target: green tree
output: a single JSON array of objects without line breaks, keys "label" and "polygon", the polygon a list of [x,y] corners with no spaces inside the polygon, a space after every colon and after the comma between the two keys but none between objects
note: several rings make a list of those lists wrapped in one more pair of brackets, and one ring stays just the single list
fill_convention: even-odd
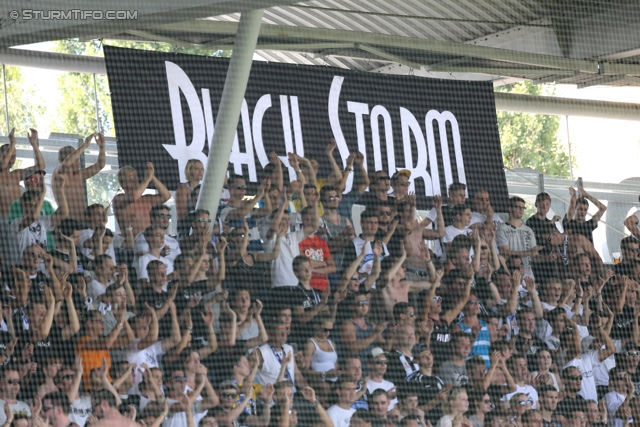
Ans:
[{"label": "green tree", "polygon": [[[17,136],[26,136],[28,129],[36,127],[37,117],[41,115],[44,111],[44,102],[32,88],[27,87],[24,83],[24,78],[20,67],[6,66],[5,69],[6,74],[7,98],[9,113],[9,128],[15,128]],[[7,133],[6,111],[3,107],[0,116],[0,132]],[[4,103],[4,87],[0,83],[0,89],[1,95],[0,102]]]},{"label": "green tree", "polygon": [[[558,133],[560,118],[555,116],[498,111],[497,115],[504,163],[506,167],[511,169],[524,168],[530,168],[551,176],[569,177],[569,157],[559,140]],[[519,94],[536,95],[541,95],[547,88],[541,85],[535,85],[529,81],[525,81],[497,88],[496,91]],[[552,90],[546,95],[552,95],[556,90]]]}]

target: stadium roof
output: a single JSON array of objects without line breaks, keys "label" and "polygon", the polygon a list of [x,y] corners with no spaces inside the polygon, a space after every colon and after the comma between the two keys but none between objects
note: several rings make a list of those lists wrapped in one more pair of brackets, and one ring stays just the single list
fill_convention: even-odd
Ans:
[{"label": "stadium roof", "polygon": [[29,2],[10,0],[0,7],[0,48],[66,38],[90,39],[95,38],[167,42],[179,45],[226,49],[232,48],[240,12],[255,8],[265,8],[256,52],[269,61],[332,66],[364,71],[469,79],[491,79],[498,82],[526,78],[534,81],[573,84],[583,87],[595,85],[640,86],[640,2],[627,0],[578,0],[569,2],[553,0],[320,0],[298,3],[286,0],[183,0],[179,2],[136,0],[109,1],[109,10],[136,13],[135,19],[97,20],[91,11],[85,19],[43,19],[58,10],[78,16],[85,11],[94,10],[106,14],[103,1],[56,1],[34,0]]}]

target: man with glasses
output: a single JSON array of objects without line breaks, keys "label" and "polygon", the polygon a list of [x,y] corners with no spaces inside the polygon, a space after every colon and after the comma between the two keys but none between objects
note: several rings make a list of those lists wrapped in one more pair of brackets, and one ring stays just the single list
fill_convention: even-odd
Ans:
[{"label": "man with glasses", "polygon": [[387,172],[383,170],[378,170],[369,175],[370,184],[369,185],[369,191],[362,196],[356,203],[360,205],[364,205],[366,210],[373,211],[377,211],[380,206],[388,206],[393,207],[394,203],[394,197],[389,197],[390,183],[390,178]]},{"label": "man with glasses", "polygon": [[69,399],[65,393],[59,391],[48,393],[42,400],[42,406],[41,413],[44,419],[53,427],[79,427],[76,423],[70,420],[69,415],[71,411]]},{"label": "man with glasses", "polygon": [[381,240],[388,244],[393,234],[396,229],[396,225],[392,225],[392,222],[395,217],[396,213],[390,206],[386,205],[381,205],[376,210],[376,214],[378,218],[378,230],[376,234],[376,240]]},{"label": "man with glasses", "polygon": [[73,368],[63,365],[58,371],[55,377],[54,381],[59,391],[65,393],[70,403],[69,419],[80,426],[84,426],[88,418],[92,413],[91,396],[87,389],[82,396],[79,392],[81,384],[83,371],[83,366],[80,358],[77,358]]},{"label": "man with glasses", "polygon": [[473,292],[469,297],[462,311],[464,316],[462,321],[459,321],[457,325],[452,329],[455,331],[461,331],[471,336],[473,343],[469,357],[479,355],[484,360],[487,370],[490,366],[489,350],[491,344],[490,333],[487,323],[477,318],[480,313],[480,300]]},{"label": "man with glasses", "polygon": [[471,218],[470,227],[476,224],[489,226],[495,230],[504,222],[500,216],[494,212],[488,191],[483,189],[480,189],[475,193],[473,201],[474,211]]},{"label": "man with glasses", "polygon": [[392,401],[391,404],[392,409],[395,404],[396,391],[394,383],[383,378],[387,371],[388,363],[388,353],[379,347],[374,347],[369,354],[368,358],[369,374],[369,380],[367,383],[367,390],[370,396],[376,389],[381,389],[385,390]]},{"label": "man with glasses", "polygon": [[531,265],[532,257],[538,257],[538,252],[544,248],[536,244],[536,237],[532,229],[523,223],[522,219],[524,214],[525,202],[522,198],[515,196],[510,198],[508,207],[509,217],[508,221],[500,225],[496,232],[496,241],[500,254],[504,257],[519,256],[522,260],[525,266],[525,275],[532,275],[531,270]]},{"label": "man with glasses", "polygon": [[640,362],[640,346],[633,342],[628,342],[623,345],[621,352],[616,357],[617,366],[623,368],[628,373],[636,387],[636,394],[640,396],[640,380],[638,380],[638,366]]},{"label": "man with glasses", "polygon": [[[19,373],[14,369],[7,367],[3,367],[0,371],[0,399],[9,404],[13,413],[25,413],[31,418],[31,411],[29,405],[24,402],[17,399],[21,386],[20,381],[21,381]],[[0,409],[0,425],[4,424],[7,418],[7,417],[4,411],[4,404]]]},{"label": "man with glasses", "polygon": [[[161,255],[173,263],[176,257],[181,253],[179,244],[177,240],[169,235],[167,231],[171,221],[171,215],[170,210],[166,205],[162,204],[151,207],[150,216],[151,227],[163,229],[165,234],[164,239],[164,245],[162,248]],[[144,235],[144,232],[140,232],[134,239],[134,256],[133,265],[137,264],[137,258],[150,252],[149,244]]]},{"label": "man with glasses", "polygon": [[411,176],[411,172],[405,168],[394,173],[391,178],[390,183],[393,190],[390,195],[397,200],[401,200],[407,197],[409,188],[411,183],[409,181]]},{"label": "man with glasses", "polygon": [[571,414],[572,408],[577,408],[583,410],[586,408],[586,400],[579,393],[582,386],[582,379],[583,379],[581,371],[576,366],[568,366],[562,370],[561,375],[565,387],[564,390],[564,397],[558,404],[556,411],[556,415],[560,415],[564,417],[569,417]]},{"label": "man with glasses", "polygon": [[352,408],[352,406],[356,400],[356,382],[350,378],[344,376],[340,376],[336,384],[336,393],[338,397],[337,403],[330,407],[327,411],[327,413],[332,422],[334,427],[349,427],[351,417],[356,410]]},{"label": "man with glasses", "polygon": [[609,417],[609,426],[614,427],[623,427],[631,417],[631,410],[629,406],[631,400],[635,395],[635,387],[631,381],[630,376],[621,368],[616,367],[610,370],[609,375],[610,380],[609,383],[610,392],[604,396],[605,403]]}]

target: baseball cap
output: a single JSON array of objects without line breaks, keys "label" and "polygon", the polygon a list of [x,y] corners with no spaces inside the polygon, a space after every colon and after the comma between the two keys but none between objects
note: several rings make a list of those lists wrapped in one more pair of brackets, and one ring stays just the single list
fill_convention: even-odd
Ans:
[{"label": "baseball cap", "polygon": [[372,348],[369,354],[369,358],[374,359],[379,356],[383,355],[388,357],[388,353],[379,347],[376,347]]},{"label": "baseball cap", "polygon": [[410,178],[411,177],[411,173],[410,171],[406,169],[401,169],[403,170],[398,170],[398,171],[394,173],[391,179],[394,180],[400,175],[404,175],[408,177],[406,178]]},{"label": "baseball cap", "polygon": [[46,175],[46,171],[42,170],[26,169],[24,173],[23,174],[22,180],[25,181],[31,177],[36,174],[40,174],[42,176]]}]

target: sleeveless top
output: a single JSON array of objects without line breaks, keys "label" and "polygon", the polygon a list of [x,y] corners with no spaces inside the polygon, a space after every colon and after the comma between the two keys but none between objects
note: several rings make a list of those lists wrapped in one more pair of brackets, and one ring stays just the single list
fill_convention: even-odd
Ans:
[{"label": "sleeveless top", "polygon": [[[333,369],[336,369],[336,364],[338,357],[334,345],[331,340],[327,340],[333,351],[329,352],[325,351],[321,349],[313,338],[308,339],[314,344],[316,350],[312,356],[310,366],[313,371],[320,372],[326,372]],[[338,378],[331,378],[330,381],[334,381]]]},{"label": "sleeveless top", "polygon": [[[283,344],[280,352],[277,352],[269,343],[261,345],[257,350],[261,353],[263,360],[262,368],[257,371],[256,378],[259,384],[263,385],[272,384],[276,382],[281,366],[281,361],[284,355],[290,352],[293,354],[293,350],[291,346],[287,344]],[[295,371],[294,364],[294,358],[292,357],[287,369],[288,375],[285,372],[285,378],[294,382]]]},{"label": "sleeveless top", "polygon": [[[357,324],[350,320],[356,329],[356,340],[359,341],[367,338],[374,333],[375,329],[372,323],[365,319],[367,325],[367,329],[363,329]],[[363,375],[365,374],[365,367],[367,368],[366,372],[368,375],[368,355],[370,351],[374,346],[374,344],[371,344],[365,348],[358,353],[362,363]]]}]

